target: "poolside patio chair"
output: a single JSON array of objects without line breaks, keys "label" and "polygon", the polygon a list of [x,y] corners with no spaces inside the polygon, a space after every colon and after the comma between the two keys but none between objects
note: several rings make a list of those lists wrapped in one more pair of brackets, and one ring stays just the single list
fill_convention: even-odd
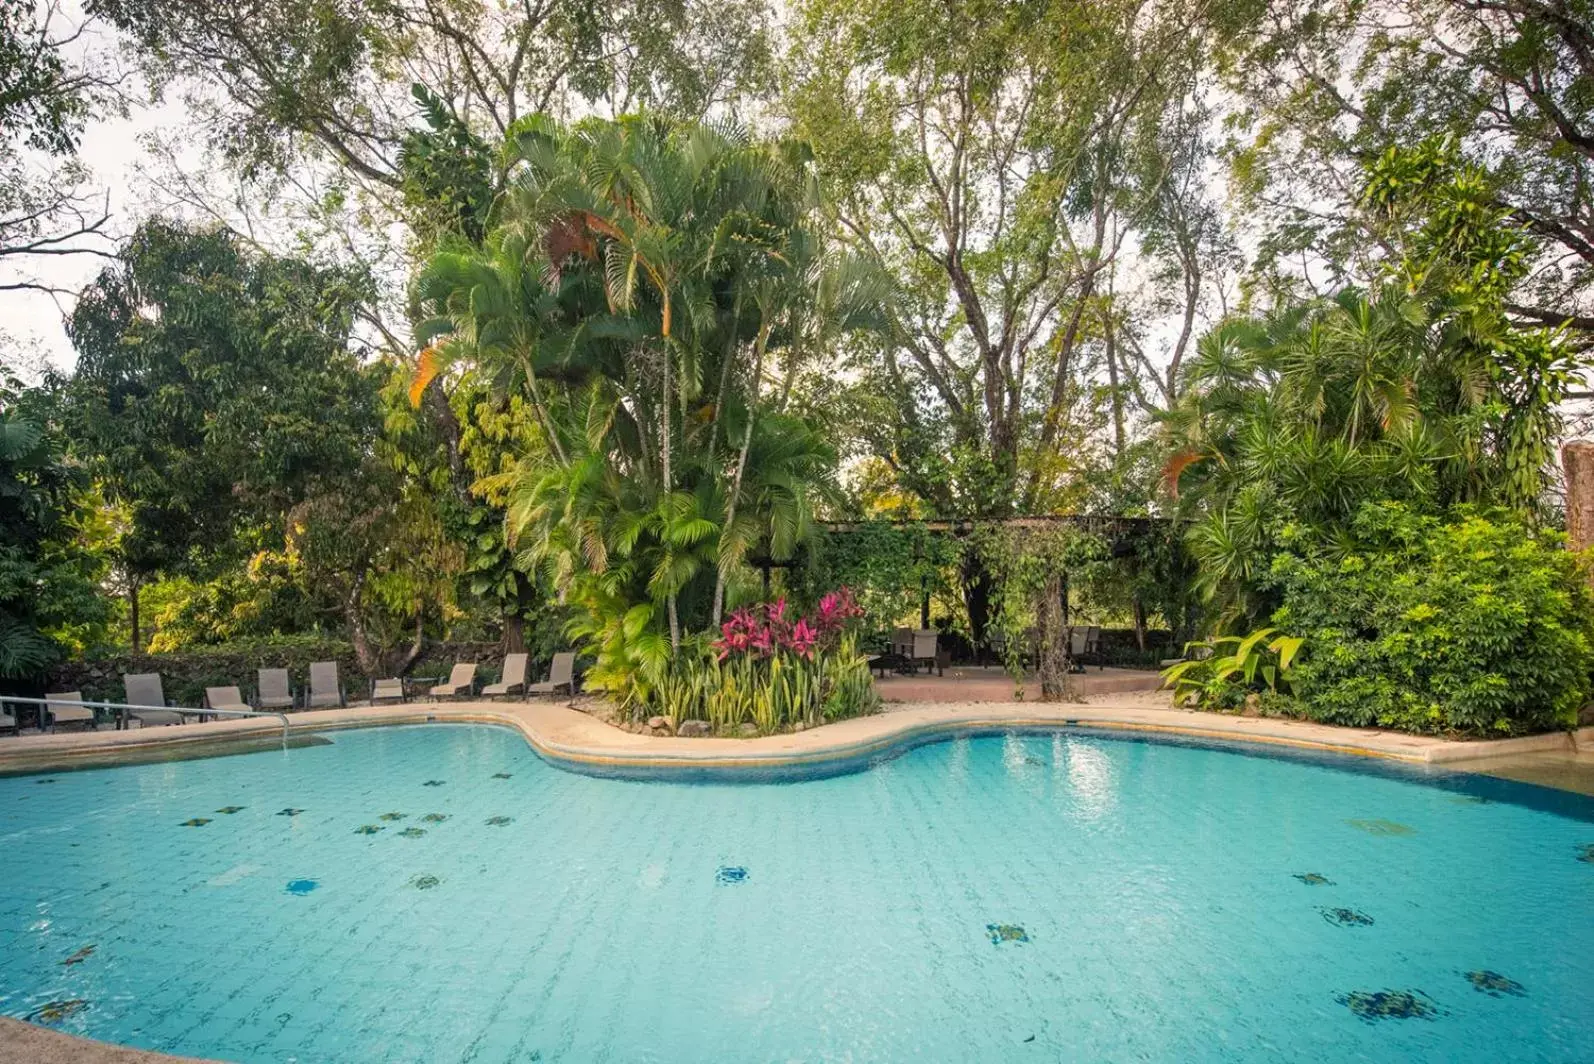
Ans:
[{"label": "poolside patio chair", "polygon": [[257,706],[261,709],[295,709],[295,700],[292,690],[289,672],[286,668],[260,668],[257,672]]},{"label": "poolside patio chair", "polygon": [[249,711],[252,707],[246,702],[237,686],[226,686],[222,687],[206,687],[205,692],[205,704],[207,708],[234,711]]},{"label": "poolside patio chair", "polygon": [[374,680],[370,700],[372,705],[387,702],[395,702],[402,703],[406,701],[406,697],[403,678],[398,677]]},{"label": "poolside patio chair", "polygon": [[914,630],[904,627],[894,628],[891,637],[891,653],[903,658],[911,659],[913,652]]},{"label": "poolside patio chair", "polygon": [[575,655],[572,651],[555,653],[552,662],[548,681],[527,685],[526,690],[527,694],[554,694],[564,687],[573,697],[574,691],[574,678],[573,674]]},{"label": "poolside patio chair", "polygon": [[913,630],[910,655],[908,655],[915,666],[922,661],[930,668],[939,669],[939,674],[944,676],[944,668],[941,664],[938,653],[938,633],[931,629]]},{"label": "poolside patio chair", "polygon": [[456,697],[473,693],[476,663],[457,663],[453,666],[448,680],[429,689],[429,696],[435,700],[444,697]]},{"label": "poolside patio chair", "polygon": [[20,728],[15,715],[15,710],[0,700],[0,730],[9,730],[20,737]]},{"label": "poolside patio chair", "polygon": [[305,699],[305,708],[341,707],[347,704],[339,677],[337,663],[333,661],[311,663],[309,671],[310,686]]},{"label": "poolside patio chair", "polygon": [[484,697],[502,695],[507,696],[518,691],[523,692],[526,685],[528,658],[527,653],[512,653],[505,656],[500,682],[484,686],[479,693]]},{"label": "poolside patio chair", "polygon": [[[78,691],[49,693],[45,695],[46,702],[42,716],[48,718],[48,727],[53,731],[59,723],[73,723],[86,725],[92,728],[97,728],[96,715],[91,708],[76,704],[83,701],[82,693]],[[41,718],[41,732],[44,727],[44,722]]]},{"label": "poolside patio chair", "polygon": [[180,725],[184,719],[183,714],[173,711],[147,707],[160,707],[172,704],[164,697],[160,673],[143,674],[123,674],[126,703],[130,706],[147,708],[133,708],[122,711],[128,719],[139,721],[141,727]]},{"label": "poolside patio chair", "polygon": [[1099,671],[1104,670],[1104,661],[1101,654],[1101,640],[1102,630],[1101,626],[1091,625],[1086,630],[1085,656],[1092,658],[1097,665]]}]

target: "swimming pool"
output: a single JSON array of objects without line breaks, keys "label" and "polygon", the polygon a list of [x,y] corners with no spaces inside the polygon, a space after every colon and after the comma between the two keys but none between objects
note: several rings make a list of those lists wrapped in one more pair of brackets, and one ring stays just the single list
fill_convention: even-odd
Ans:
[{"label": "swimming pool", "polygon": [[[992,735],[927,745],[858,774],[787,784],[716,785],[593,779],[546,765],[509,729],[439,725],[332,733],[329,744],[223,758],[0,779],[0,1013],[113,1042],[236,1061],[367,1061],[1270,1060],[1594,1061],[1594,860],[1594,801],[1557,797],[1559,814],[1386,774],[1222,750],[1070,733]],[[1496,797],[1541,793],[1491,781]]]}]

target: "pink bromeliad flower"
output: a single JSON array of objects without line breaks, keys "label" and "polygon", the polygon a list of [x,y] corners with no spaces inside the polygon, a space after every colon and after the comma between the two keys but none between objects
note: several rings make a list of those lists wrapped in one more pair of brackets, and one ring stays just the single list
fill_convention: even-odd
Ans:
[{"label": "pink bromeliad flower", "polygon": [[820,634],[804,619],[798,620],[791,630],[785,642],[785,648],[804,658],[811,658]]}]

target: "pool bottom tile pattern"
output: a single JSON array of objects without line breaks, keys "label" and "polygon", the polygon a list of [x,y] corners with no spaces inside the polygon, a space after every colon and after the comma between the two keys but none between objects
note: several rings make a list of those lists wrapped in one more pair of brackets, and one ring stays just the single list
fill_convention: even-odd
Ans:
[{"label": "pool bottom tile pattern", "polygon": [[[1415,781],[1233,752],[1058,733],[961,739],[922,747],[861,774],[790,784],[724,785],[599,780],[550,768],[505,728],[438,726],[338,732],[327,746],[53,775],[46,789],[27,776],[0,781],[0,1012],[87,1036],[163,1051],[251,1062],[431,1062],[789,1060],[1594,1061],[1594,868],[1567,856],[1589,842],[1591,823],[1504,801],[1458,804],[1453,793]],[[231,806],[197,831],[183,821]]]}]

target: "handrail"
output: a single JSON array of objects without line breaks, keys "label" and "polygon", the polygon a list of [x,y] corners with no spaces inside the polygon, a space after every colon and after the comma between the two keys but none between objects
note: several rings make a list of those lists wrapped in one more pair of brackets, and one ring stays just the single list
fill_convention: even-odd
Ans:
[{"label": "handrail", "polygon": [[243,710],[206,708],[196,709],[174,706],[154,706],[104,701],[78,700],[5,695],[0,697],[0,703],[25,703],[48,707],[52,705],[77,706],[88,708],[103,708],[120,710],[121,722],[125,728],[129,710],[159,711],[201,716],[274,717],[280,720],[283,726],[283,740],[285,745],[290,729],[290,721],[285,713],[275,711]]}]

